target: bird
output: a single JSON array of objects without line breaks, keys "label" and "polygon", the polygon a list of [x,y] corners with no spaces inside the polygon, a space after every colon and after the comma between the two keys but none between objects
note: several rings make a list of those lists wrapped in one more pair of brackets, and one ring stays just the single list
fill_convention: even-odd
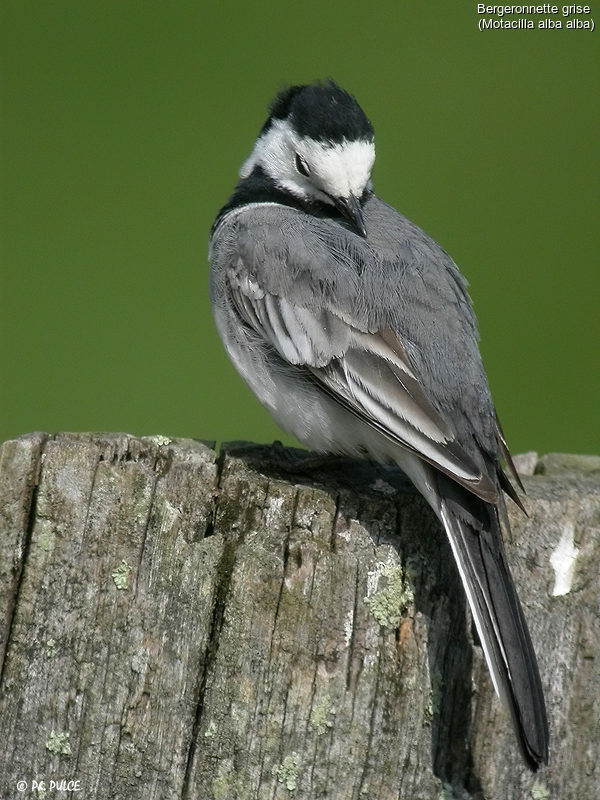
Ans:
[{"label": "bird", "polygon": [[375,194],[371,175],[375,159],[374,128],[354,96],[330,79],[287,87],[277,94],[231,195],[214,219],[209,244],[211,306],[219,337],[239,374],[279,426],[313,451],[361,457],[400,467],[427,501],[446,532],[496,693],[509,709],[522,754],[532,771],[548,763],[548,721],[536,655],[506,557],[502,531],[509,528],[504,493],[525,510],[515,485],[523,490],[496,413],[479,350],[478,326],[465,279],[450,256],[430,236]]}]

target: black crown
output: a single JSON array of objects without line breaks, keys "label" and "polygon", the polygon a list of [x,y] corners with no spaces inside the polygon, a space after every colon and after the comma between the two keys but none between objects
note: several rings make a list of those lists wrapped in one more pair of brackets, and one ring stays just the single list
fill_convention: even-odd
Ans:
[{"label": "black crown", "polygon": [[261,133],[267,130],[274,119],[288,119],[300,136],[333,143],[358,140],[373,141],[374,136],[373,127],[353,96],[340,87],[332,79],[324,83],[292,86],[279,93],[270,106],[271,116],[263,127]]}]

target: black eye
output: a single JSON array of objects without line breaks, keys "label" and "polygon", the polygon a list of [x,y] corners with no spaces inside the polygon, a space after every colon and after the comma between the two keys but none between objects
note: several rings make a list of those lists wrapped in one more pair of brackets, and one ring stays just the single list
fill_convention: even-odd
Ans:
[{"label": "black eye", "polygon": [[295,165],[298,172],[303,175],[307,177],[310,172],[309,168],[305,160],[297,153],[295,155]]}]

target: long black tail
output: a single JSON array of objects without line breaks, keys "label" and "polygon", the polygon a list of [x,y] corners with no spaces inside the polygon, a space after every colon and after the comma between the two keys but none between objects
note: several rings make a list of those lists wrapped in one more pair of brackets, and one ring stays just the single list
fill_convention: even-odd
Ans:
[{"label": "long black tail", "polygon": [[452,547],[496,691],[511,711],[514,725],[525,757],[533,770],[548,762],[548,745],[549,735],[544,698],[536,658],[525,619],[510,572],[505,554],[497,508],[455,489],[441,501],[440,514]]}]

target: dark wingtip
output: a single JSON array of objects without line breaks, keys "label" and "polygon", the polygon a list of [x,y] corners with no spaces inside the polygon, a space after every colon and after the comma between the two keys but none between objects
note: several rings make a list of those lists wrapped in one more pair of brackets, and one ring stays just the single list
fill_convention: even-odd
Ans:
[{"label": "dark wingtip", "polygon": [[517,492],[502,468],[498,468],[497,473],[500,485],[503,490],[517,505],[526,516],[529,516],[526,509]]},{"label": "dark wingtip", "polygon": [[496,410],[494,410],[495,432],[496,440],[498,444],[501,456],[505,463],[513,479],[521,491],[526,494],[526,491],[512,459]]},{"label": "dark wingtip", "polygon": [[[512,458],[496,412],[494,410],[495,430],[495,434],[501,457],[510,473],[511,477],[523,494],[527,493]],[[524,505],[511,481],[502,468],[498,465],[497,473],[501,487],[518,506],[525,515],[529,516]]]}]

